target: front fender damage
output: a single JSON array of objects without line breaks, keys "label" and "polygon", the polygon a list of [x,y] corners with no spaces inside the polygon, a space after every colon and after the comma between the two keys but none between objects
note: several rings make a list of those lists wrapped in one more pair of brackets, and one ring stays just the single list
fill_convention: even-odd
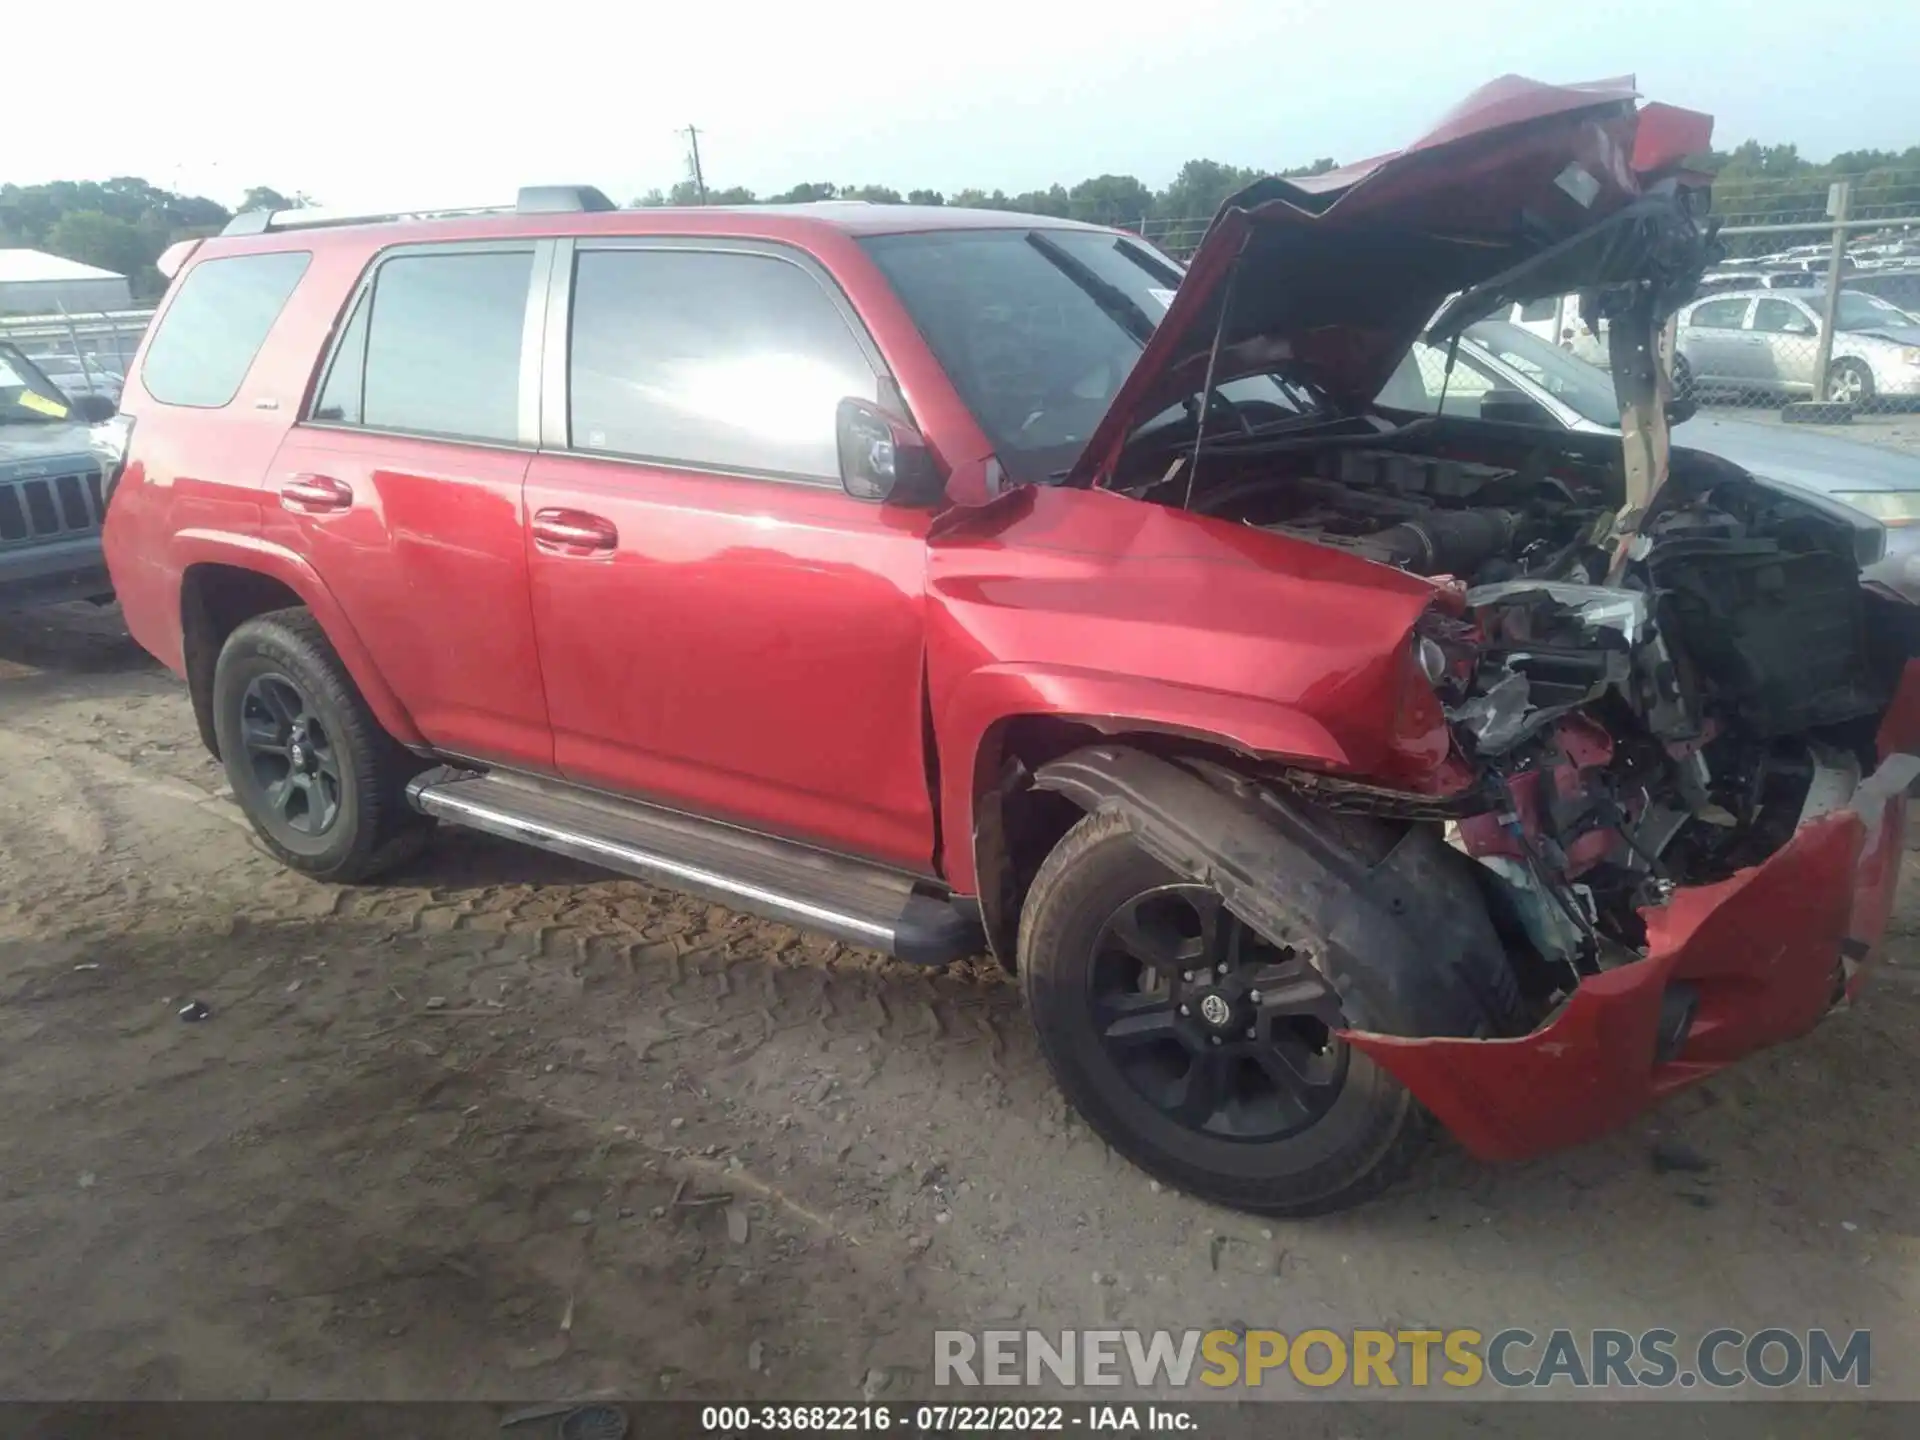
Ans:
[{"label": "front fender damage", "polygon": [[1804,821],[1784,846],[1762,862],[1717,883],[1677,888],[1664,906],[1646,908],[1647,948],[1644,958],[1584,979],[1554,1016],[1528,1035],[1504,1039],[1412,1038],[1355,1030],[1344,1037],[1401,1081],[1474,1156],[1487,1160],[1517,1159],[1590,1140],[1620,1126],[1651,1104],[1753,1051],[1808,1032],[1832,1007],[1856,994],[1889,922],[1904,841],[1908,790],[1920,773],[1920,661],[1910,666],[1881,731],[1882,762],[1844,807]]},{"label": "front fender damage", "polygon": [[1086,810],[1122,813],[1142,848],[1181,875],[1211,885],[1235,914],[1268,939],[1305,951],[1338,993],[1346,1012],[1381,1030],[1461,1036],[1498,1034],[1518,1013],[1503,951],[1466,862],[1427,826],[1401,830],[1353,817],[1317,814],[1248,784],[1218,766],[1188,768],[1128,747],[1099,745],[1077,751],[1034,772],[1034,786],[1062,794]]}]

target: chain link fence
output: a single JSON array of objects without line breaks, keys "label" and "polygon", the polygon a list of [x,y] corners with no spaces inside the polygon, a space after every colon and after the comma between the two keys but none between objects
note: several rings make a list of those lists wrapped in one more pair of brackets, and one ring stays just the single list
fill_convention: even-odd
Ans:
[{"label": "chain link fence", "polygon": [[35,315],[0,315],[0,341],[15,345],[71,398],[97,393],[118,402],[128,369],[154,312],[151,308],[124,311]]}]

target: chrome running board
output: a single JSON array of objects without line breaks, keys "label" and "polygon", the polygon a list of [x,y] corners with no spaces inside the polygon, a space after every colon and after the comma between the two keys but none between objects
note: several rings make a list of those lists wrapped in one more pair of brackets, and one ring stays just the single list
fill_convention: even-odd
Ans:
[{"label": "chrome running board", "polygon": [[935,892],[932,884],[872,864],[661,808],[525,776],[442,769],[425,772],[410,783],[406,796],[415,809],[434,818],[530,845],[894,956],[910,963],[943,964],[985,948],[976,912]]}]

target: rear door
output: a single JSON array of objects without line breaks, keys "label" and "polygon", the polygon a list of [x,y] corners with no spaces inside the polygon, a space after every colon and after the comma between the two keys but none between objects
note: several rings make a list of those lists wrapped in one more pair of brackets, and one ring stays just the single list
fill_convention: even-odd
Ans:
[{"label": "rear door", "polygon": [[925,539],[931,512],[855,501],[839,485],[834,414],[842,397],[877,398],[883,386],[881,357],[832,279],[798,250],[748,242],[584,239],[560,244],[547,318],[541,449],[527,480],[532,607],[560,771],[574,780],[926,872],[933,863],[933,823],[924,736],[923,688]]},{"label": "rear door", "polygon": [[308,410],[274,458],[265,511],[267,533],[310,559],[424,736],[443,752],[541,770],[552,768],[551,742],[529,608],[521,490],[537,433],[537,347],[525,343],[530,325],[536,339],[544,292],[531,284],[537,262],[544,265],[551,241],[395,247],[378,256],[350,301]]},{"label": "rear door", "polygon": [[1678,352],[1685,357],[1696,381],[1721,382],[1749,381],[1758,378],[1758,361],[1752,350],[1755,341],[1743,328],[1751,302],[1747,297],[1731,297],[1701,302],[1688,311],[1678,332]]}]

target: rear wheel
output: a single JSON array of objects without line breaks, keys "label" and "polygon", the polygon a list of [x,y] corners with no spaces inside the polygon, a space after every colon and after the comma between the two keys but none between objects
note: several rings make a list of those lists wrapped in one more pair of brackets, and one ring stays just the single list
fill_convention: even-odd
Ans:
[{"label": "rear wheel", "polygon": [[320,879],[345,882],[367,879],[418,854],[431,825],[406,805],[403,787],[422,764],[380,728],[319,625],[308,611],[290,608],[244,621],[228,638],[217,661],[212,692],[213,717],[222,760],[240,806],[267,847],[287,866]]},{"label": "rear wheel", "polygon": [[1273,944],[1232,916],[1212,889],[1180,877],[1137,847],[1123,817],[1096,813],[1079,823],[1041,866],[1022,917],[1019,957],[1024,989],[1044,1054],[1067,1097],[1101,1136],[1141,1168],[1212,1201],[1265,1214],[1309,1214],[1350,1206],[1378,1192],[1406,1170],[1426,1137],[1425,1115],[1393,1078],[1337,1038],[1349,1025],[1417,1034],[1387,1017],[1354,1013],[1367,1000],[1337,995],[1307,957],[1315,937],[1301,936],[1299,946]]}]

